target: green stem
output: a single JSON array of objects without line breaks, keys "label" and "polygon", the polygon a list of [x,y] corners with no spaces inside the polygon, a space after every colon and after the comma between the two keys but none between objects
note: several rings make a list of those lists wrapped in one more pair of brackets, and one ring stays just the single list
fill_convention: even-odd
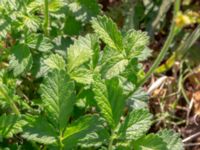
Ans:
[{"label": "green stem", "polygon": [[169,48],[176,34],[176,30],[175,19],[180,8],[180,0],[175,0],[174,5],[174,11],[173,20],[171,25],[170,32],[164,45],[162,49],[161,50],[161,51],[156,59],[150,69],[145,76],[139,83],[134,91],[133,91],[127,96],[129,97],[140,87],[149,79],[155,70],[159,65],[165,56],[167,51],[168,51]]},{"label": "green stem", "polygon": [[112,129],[111,134],[111,136],[108,148],[108,150],[112,150],[112,147],[114,139],[114,131]]},{"label": "green stem", "polygon": [[49,11],[48,4],[48,0],[44,0],[44,18],[45,16],[44,20],[45,18],[44,23],[44,31],[46,36],[48,36],[49,32],[48,29],[49,31]]},{"label": "green stem", "polygon": [[180,0],[175,0],[174,7],[174,14],[173,21],[171,27],[170,32],[164,45],[156,60],[154,62],[150,69],[147,73],[145,77],[139,82],[139,87],[143,85],[150,77],[154,71],[159,65],[165,56],[167,51],[168,51],[169,48],[176,34],[176,30],[175,19],[176,16],[178,11],[179,11],[180,5]]},{"label": "green stem", "polygon": [[60,130],[59,143],[60,150],[63,150],[64,148],[63,141],[62,143],[63,137],[63,135],[61,130]]},{"label": "green stem", "polygon": [[2,93],[10,105],[11,108],[16,115],[20,115],[20,112],[17,107],[14,103],[12,99],[10,97],[4,90],[2,86],[0,86],[0,93]]}]

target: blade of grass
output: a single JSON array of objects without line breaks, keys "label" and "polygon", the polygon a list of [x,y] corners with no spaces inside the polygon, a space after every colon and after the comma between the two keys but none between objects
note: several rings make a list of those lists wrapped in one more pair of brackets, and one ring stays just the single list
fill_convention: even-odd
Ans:
[{"label": "blade of grass", "polygon": [[183,39],[181,43],[177,49],[170,57],[166,62],[166,63],[162,65],[155,70],[155,73],[162,73],[170,69],[174,64],[176,60],[180,60],[186,55],[188,51],[192,46],[198,39],[200,36],[200,25],[198,25],[194,31],[190,34],[186,36],[187,37]]}]

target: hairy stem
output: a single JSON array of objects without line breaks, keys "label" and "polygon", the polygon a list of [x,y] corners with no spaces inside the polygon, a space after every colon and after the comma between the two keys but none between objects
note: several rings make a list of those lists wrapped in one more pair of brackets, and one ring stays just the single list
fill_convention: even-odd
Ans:
[{"label": "hairy stem", "polygon": [[48,0],[44,0],[44,20],[45,18],[44,23],[44,31],[46,36],[48,36],[49,33],[48,29],[49,31],[49,11],[48,4]]},{"label": "hairy stem", "polygon": [[20,115],[20,112],[15,104],[11,98],[4,90],[2,86],[0,86],[0,94],[1,92],[6,99],[10,106],[12,110],[16,115]]}]

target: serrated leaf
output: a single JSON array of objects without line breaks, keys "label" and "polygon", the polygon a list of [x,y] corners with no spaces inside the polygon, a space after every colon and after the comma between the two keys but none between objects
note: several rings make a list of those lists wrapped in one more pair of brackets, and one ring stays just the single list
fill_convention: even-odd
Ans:
[{"label": "serrated leaf", "polygon": [[106,80],[106,84],[108,96],[108,99],[111,105],[113,116],[114,122],[115,120],[115,125],[119,124],[120,118],[122,115],[125,105],[125,96],[123,94],[123,88],[118,78],[113,78],[110,80]]},{"label": "serrated leaf", "polygon": [[69,72],[70,72],[77,67],[78,67],[92,58],[93,52],[91,48],[91,41],[89,37],[90,36],[85,36],[87,37],[79,37],[78,40],[75,40],[74,44],[69,47],[67,51],[67,67]]},{"label": "serrated leaf", "polygon": [[52,54],[45,60],[44,61],[44,62],[49,68],[54,69],[61,70],[65,70],[65,61],[62,56],[61,56],[57,54]]},{"label": "serrated leaf", "polygon": [[41,52],[48,52],[53,49],[54,46],[49,38],[46,37],[41,34],[32,34],[28,36],[26,43],[30,48],[35,49]]},{"label": "serrated leaf", "polygon": [[141,138],[136,141],[133,142],[133,148],[136,150],[169,150],[167,149],[167,145],[159,136],[152,134],[150,134]]},{"label": "serrated leaf", "polygon": [[98,16],[98,17],[93,19],[92,22],[92,26],[94,30],[98,35],[109,47],[114,49],[118,51],[122,51],[123,49],[122,36],[118,29],[116,24],[109,18],[108,18],[105,16],[102,17]]},{"label": "serrated leaf", "polygon": [[22,31],[24,27],[28,28],[30,32],[37,32],[37,30],[38,30],[40,26],[40,22],[42,20],[39,20],[39,18],[33,15],[26,15],[28,16],[24,16],[23,20]]},{"label": "serrated leaf", "polygon": [[123,89],[119,82],[118,78],[114,78],[105,82],[98,77],[95,77],[94,81],[93,90],[95,95],[95,99],[97,104],[101,111],[102,115],[106,120],[111,127],[115,127],[119,122],[121,116],[125,105],[125,98],[123,94]]},{"label": "serrated leaf", "polygon": [[182,141],[179,134],[174,132],[171,130],[164,129],[164,130],[159,131],[157,134],[159,137],[163,139],[163,140],[167,145],[168,150],[183,150],[184,148]]},{"label": "serrated leaf", "polygon": [[53,70],[52,72],[48,74],[46,78],[44,83],[41,85],[41,89],[43,101],[45,105],[47,111],[50,117],[57,127],[61,131],[66,127],[68,120],[69,117],[73,109],[73,105],[75,102],[74,88],[74,84],[69,78],[66,74],[66,72],[61,70]]},{"label": "serrated leaf", "polygon": [[31,71],[32,75],[36,78],[44,77],[48,72],[49,70],[49,68],[44,62],[45,59],[44,56],[37,54],[39,55],[33,55],[33,63]]},{"label": "serrated leaf", "polygon": [[112,67],[109,68],[106,73],[105,77],[106,79],[110,79],[120,74],[124,71],[128,64],[128,60],[127,59],[123,59],[113,64]]},{"label": "serrated leaf", "polygon": [[128,101],[128,104],[127,105],[133,109],[142,109],[147,108],[148,104],[147,101],[148,103],[148,94],[141,89],[138,89],[137,91],[133,93],[133,94]]},{"label": "serrated leaf", "polygon": [[81,67],[83,68],[78,68],[70,73],[70,77],[74,80],[79,83],[86,84],[91,84],[93,81],[93,73],[89,70],[85,68]]},{"label": "serrated leaf", "polygon": [[16,45],[11,49],[12,55],[9,63],[10,65],[10,67],[13,71],[14,76],[17,76],[27,71],[31,68],[32,63],[33,59],[32,61],[32,56],[29,49],[26,45],[22,44],[18,44]]},{"label": "serrated leaf", "polygon": [[3,114],[5,115],[0,116],[0,134],[2,137],[9,138],[13,137],[13,135],[19,133],[23,131],[22,128],[26,123],[26,121],[22,119],[23,118],[16,115],[7,115]]},{"label": "serrated leaf", "polygon": [[56,142],[56,139],[57,135],[56,131],[53,127],[46,119],[47,118],[42,117],[38,117],[36,118],[31,118],[28,119],[28,123],[26,127],[24,129],[24,133],[23,131],[22,137],[28,140],[37,142],[45,144],[51,144]]},{"label": "serrated leaf", "polygon": [[92,132],[86,135],[84,138],[79,141],[79,144],[81,148],[97,148],[99,147],[105,143],[107,143],[109,139],[110,135],[108,131],[102,126],[103,127],[97,130],[99,131],[93,132]]},{"label": "serrated leaf", "polygon": [[103,78],[110,79],[121,74],[126,68],[128,64],[128,60],[124,58],[124,56],[122,54],[111,49],[108,49],[107,46],[104,50],[103,56],[101,61],[102,65],[101,69],[101,73],[103,77]]},{"label": "serrated leaf", "polygon": [[[144,32],[133,30],[129,30],[125,36],[123,41],[124,47],[124,48],[126,52],[129,57],[129,58],[136,57],[141,57],[142,59],[142,56],[141,56],[144,49],[147,45],[149,42],[149,37],[148,37],[146,32]],[[145,55],[144,53],[143,55]]]},{"label": "serrated leaf", "polygon": [[143,109],[135,109],[137,110],[133,110],[126,118],[124,122],[121,126],[119,131],[122,139],[133,140],[135,140],[139,138],[145,134],[149,129],[152,123],[151,121],[152,117],[152,116],[147,110]]},{"label": "serrated leaf", "polygon": [[143,61],[147,60],[148,57],[149,59],[150,55],[151,57],[152,51],[149,47],[145,47],[137,57],[139,61]]},{"label": "serrated leaf", "polygon": [[72,125],[67,126],[67,128],[64,133],[63,140],[64,146],[65,144],[65,149],[71,149],[72,147],[77,145],[79,141],[92,131],[95,131],[95,129],[98,124],[98,118],[97,116],[93,116],[87,115],[89,116],[84,116],[80,118],[71,124]]},{"label": "serrated leaf", "polygon": [[111,127],[114,127],[115,125],[113,117],[113,114],[111,105],[108,99],[108,93],[105,83],[99,78],[101,77],[95,76],[94,78],[93,91],[95,95],[95,99],[99,108],[100,108],[102,116],[103,116]]}]

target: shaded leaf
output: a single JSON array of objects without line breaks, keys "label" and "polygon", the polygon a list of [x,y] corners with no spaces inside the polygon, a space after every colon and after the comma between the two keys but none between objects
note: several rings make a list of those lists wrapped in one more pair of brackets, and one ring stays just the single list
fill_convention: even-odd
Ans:
[{"label": "shaded leaf", "polygon": [[13,137],[13,135],[19,133],[23,131],[22,129],[23,127],[26,123],[26,121],[22,119],[22,117],[15,115],[7,115],[3,114],[5,115],[0,116],[0,134],[2,137],[9,138]]},{"label": "shaded leaf", "polygon": [[30,48],[35,49],[41,52],[47,52],[53,49],[54,46],[49,38],[45,37],[41,34],[31,34],[28,38],[26,43]]},{"label": "shaded leaf", "polygon": [[98,117],[96,116],[91,116],[87,115],[89,116],[84,116],[80,118],[74,122],[70,125],[68,125],[66,130],[65,130],[63,138],[63,142],[65,146],[65,149],[69,149],[77,145],[78,142],[88,134],[92,132],[90,131],[95,131],[95,129],[98,124]]},{"label": "shaded leaf", "polygon": [[22,137],[28,140],[37,142],[45,144],[51,144],[56,142],[56,138],[57,134],[55,129],[53,127],[46,119],[47,118],[42,117],[38,117],[36,118],[30,118],[29,117],[27,126],[25,126],[24,131],[22,135]]},{"label": "shaded leaf", "polygon": [[159,137],[163,139],[163,140],[167,145],[168,150],[183,150],[184,148],[182,141],[179,134],[174,132],[171,130],[164,129],[164,130],[159,131],[157,134]]},{"label": "shaded leaf", "polygon": [[14,76],[17,76],[27,71],[31,68],[32,63],[33,59],[32,61],[32,56],[29,49],[26,45],[22,44],[19,44],[15,45],[11,50],[12,54],[9,64],[10,62],[10,68],[14,70],[13,71]]}]

